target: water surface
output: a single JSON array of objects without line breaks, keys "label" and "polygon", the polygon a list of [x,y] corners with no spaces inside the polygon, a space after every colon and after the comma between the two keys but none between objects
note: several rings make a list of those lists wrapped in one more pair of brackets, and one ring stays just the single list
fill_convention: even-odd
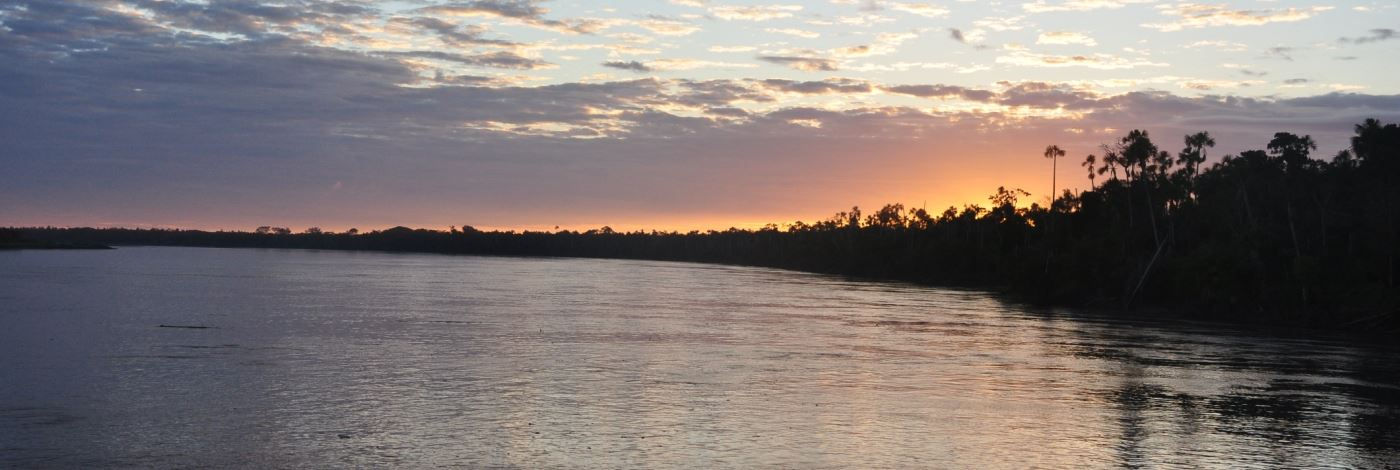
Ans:
[{"label": "water surface", "polygon": [[1400,463],[1400,353],[1396,349],[1338,338],[1281,336],[1198,323],[1123,321],[1064,311],[1035,311],[976,292],[852,280],[769,269],[639,261],[510,258],[288,250],[127,247],[113,251],[0,251],[0,466],[122,467],[221,466],[712,467],[1013,468],[1184,467],[1384,467]]}]

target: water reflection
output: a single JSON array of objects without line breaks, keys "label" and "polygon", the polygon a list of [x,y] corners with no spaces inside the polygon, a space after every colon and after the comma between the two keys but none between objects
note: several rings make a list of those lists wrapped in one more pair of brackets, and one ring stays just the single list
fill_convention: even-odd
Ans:
[{"label": "water reflection", "polygon": [[[481,258],[365,253],[157,248],[127,248],[109,252],[0,253],[0,405],[0,466],[343,466],[670,467],[679,466],[886,467],[1382,467],[1400,462],[1396,350],[1329,338],[1294,338],[1200,324],[1112,320],[1060,311],[1036,312],[975,292],[864,282],[764,269],[635,261]],[[212,326],[202,330],[157,328],[162,324]]]}]

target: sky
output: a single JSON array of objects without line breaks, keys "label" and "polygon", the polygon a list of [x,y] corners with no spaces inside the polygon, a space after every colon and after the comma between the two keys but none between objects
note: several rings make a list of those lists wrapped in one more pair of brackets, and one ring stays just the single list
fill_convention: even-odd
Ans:
[{"label": "sky", "polygon": [[856,205],[869,210],[894,201],[931,211],[985,201],[1000,186],[1023,188],[1042,202],[1050,192],[1052,163],[1041,155],[1051,143],[1069,152],[1054,167],[1058,188],[1087,189],[1090,183],[1080,161],[1133,129],[1146,129],[1163,150],[1179,151],[1185,134],[1205,130],[1217,137],[1210,158],[1264,146],[1275,131],[1313,135],[1324,158],[1344,149],[1353,125],[1369,117],[1400,122],[1400,9],[1394,1],[1325,2],[1253,1],[1186,3],[1147,0],[917,1],[848,0],[765,2],[730,0],[580,1],[128,0],[0,0],[0,226],[120,226],[249,230],[262,225],[332,229],[471,226],[487,229],[716,229],[819,220]]}]

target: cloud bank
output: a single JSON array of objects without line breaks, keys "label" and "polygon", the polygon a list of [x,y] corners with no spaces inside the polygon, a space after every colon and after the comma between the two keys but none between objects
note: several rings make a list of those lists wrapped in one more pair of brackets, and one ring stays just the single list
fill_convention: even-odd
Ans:
[{"label": "cloud bank", "polygon": [[[546,226],[721,224],[818,217],[839,207],[932,197],[936,203],[976,202],[998,184],[1030,187],[1044,178],[1035,151],[1050,142],[1083,154],[1134,126],[1147,128],[1169,149],[1184,133],[1210,129],[1228,152],[1259,145],[1274,131],[1309,132],[1333,152],[1343,145],[1351,125],[1367,117],[1400,121],[1400,97],[1347,92],[1298,97],[1187,96],[1149,87],[1117,90],[1084,82],[1017,80],[973,85],[842,76],[854,62],[896,48],[917,34],[891,31],[859,41],[865,48],[814,48],[805,56],[741,52],[733,61],[673,57],[619,58],[590,64],[617,76],[539,84],[513,74],[547,72],[568,62],[566,43],[527,41],[501,33],[489,24],[460,21],[483,18],[560,36],[585,37],[608,28],[606,20],[557,17],[536,2],[477,1],[424,6],[387,16],[369,3],[304,1],[276,5],[247,2],[176,3],[153,1],[31,2],[0,8],[0,161],[0,224],[174,225],[240,228],[265,224]],[[1150,59],[1101,53],[1063,54],[1005,49],[994,52],[998,66],[1127,70],[1163,68]],[[801,13],[799,7],[741,8],[703,3],[698,8],[739,21],[770,21]],[[1239,86],[1177,77],[1153,82],[1198,92]],[[1092,45],[1088,35],[1052,32],[1039,35],[1062,47]],[[922,7],[890,3],[885,8],[918,16],[939,15]],[[730,78],[700,78],[680,72],[734,70]],[[1347,41],[1359,44],[1383,40],[1381,32]],[[814,76],[764,76],[762,68]],[[1290,76],[1286,85],[1312,84]]]}]

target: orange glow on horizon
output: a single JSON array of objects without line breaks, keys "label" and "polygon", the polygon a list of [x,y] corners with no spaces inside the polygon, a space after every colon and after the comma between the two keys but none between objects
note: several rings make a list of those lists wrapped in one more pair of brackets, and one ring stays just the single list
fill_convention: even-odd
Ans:
[{"label": "orange glow on horizon", "polygon": [[[795,222],[814,223],[856,206],[868,215],[886,204],[901,203],[908,210],[922,208],[936,217],[950,207],[960,210],[967,205],[989,206],[988,197],[1000,186],[1023,189],[1033,194],[1017,205],[1045,204],[1049,193],[1051,164],[1042,157],[1044,142],[1058,142],[1071,153],[1058,166],[1059,187],[1079,191],[1089,184],[1077,162],[1093,149],[1084,143],[1070,144],[1066,134],[1004,141],[999,149],[990,152],[985,142],[932,142],[920,140],[873,149],[859,161],[829,159],[826,165],[794,168],[788,176],[765,186],[733,186],[696,194],[695,201],[671,211],[659,212],[635,201],[616,197],[587,202],[573,201],[561,205],[512,208],[509,200],[444,205],[441,201],[419,200],[363,206],[337,212],[319,210],[318,205],[329,202],[325,197],[308,197],[281,214],[245,213],[230,217],[214,214],[155,216],[107,214],[94,217],[80,212],[0,220],[4,226],[42,226],[156,228],[219,231],[251,231],[260,225],[287,227],[298,233],[311,226],[338,233],[354,228],[364,232],[401,226],[444,231],[467,224],[484,231],[582,232],[606,226],[620,232],[649,231],[678,232],[760,228],[773,223],[783,230]],[[355,186],[346,184],[337,197],[354,196]],[[753,197],[745,198],[724,197],[734,190]],[[686,196],[696,188],[676,189]]]}]

